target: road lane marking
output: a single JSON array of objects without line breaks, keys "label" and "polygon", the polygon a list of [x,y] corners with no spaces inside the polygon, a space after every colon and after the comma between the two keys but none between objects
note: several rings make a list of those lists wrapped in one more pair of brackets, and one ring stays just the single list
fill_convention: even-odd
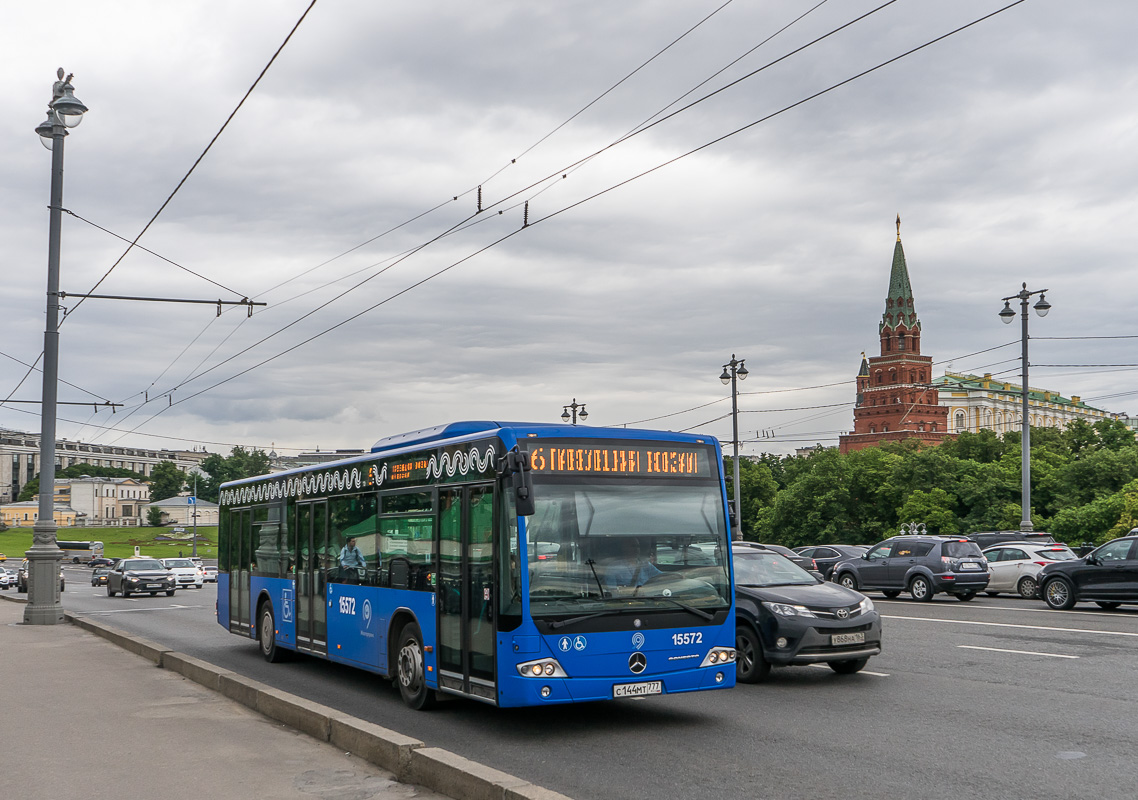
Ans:
[{"label": "road lane marking", "polygon": [[[1006,610],[1035,613],[1058,614],[1066,616],[1074,616],[1079,615],[1118,619],[1138,619],[1133,613],[1126,614],[1128,610],[1132,612],[1137,609],[1129,609],[1121,608],[1113,611],[1097,610],[1098,611],[1073,609],[1067,610],[1057,610],[1046,607],[1000,606],[982,604],[970,604],[969,610],[977,611],[998,610]],[[912,607],[912,601],[906,600],[875,599],[875,603],[888,603],[895,604],[899,607]]]},{"label": "road lane marking", "polygon": [[101,615],[118,613],[137,612],[159,611],[172,610],[182,610],[206,608],[208,606],[200,605],[171,605],[173,606],[159,607],[134,608],[77,612],[76,613],[83,616],[90,615]]},{"label": "road lane marking", "polygon": [[1047,626],[1039,626],[1016,624],[930,618],[889,615],[880,615],[886,619],[924,621],[944,623],[1021,629],[1047,631],[1053,631],[1129,637],[1138,637],[1138,632],[1122,632]]},{"label": "road lane marking", "polygon": [[979,650],[1008,653],[1033,655],[1059,658],[1076,659],[1081,658],[1078,656],[1038,652],[986,647],[966,645],[957,645],[958,648]]},{"label": "road lane marking", "polygon": [[[882,673],[865,670],[862,670],[855,674],[883,677],[889,677],[889,673]],[[822,669],[831,669],[827,664],[809,664],[805,666]]]}]

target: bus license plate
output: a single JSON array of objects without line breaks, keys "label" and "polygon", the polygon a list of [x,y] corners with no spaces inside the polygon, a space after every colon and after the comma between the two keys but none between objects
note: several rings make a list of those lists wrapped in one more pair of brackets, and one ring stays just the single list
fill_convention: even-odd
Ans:
[{"label": "bus license plate", "polygon": [[651,681],[640,683],[614,685],[613,690],[613,698],[644,696],[651,695],[662,694],[662,681]]},{"label": "bus license plate", "polygon": [[858,644],[863,644],[865,640],[864,632],[856,632],[858,633],[837,634],[831,635],[831,645],[838,646]]}]

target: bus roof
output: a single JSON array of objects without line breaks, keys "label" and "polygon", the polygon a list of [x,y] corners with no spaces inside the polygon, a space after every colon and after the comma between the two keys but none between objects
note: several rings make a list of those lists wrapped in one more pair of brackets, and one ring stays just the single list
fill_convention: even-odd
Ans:
[{"label": "bus roof", "polygon": [[380,439],[370,449],[374,453],[430,442],[446,440],[481,433],[487,433],[505,429],[520,429],[550,433],[560,429],[567,435],[586,436],[591,429],[607,437],[617,433],[634,438],[657,438],[663,436],[689,441],[714,442],[714,437],[691,434],[666,432],[643,429],[611,428],[603,427],[591,428],[587,426],[564,423],[508,422],[485,421],[461,421],[444,425],[436,426]]}]

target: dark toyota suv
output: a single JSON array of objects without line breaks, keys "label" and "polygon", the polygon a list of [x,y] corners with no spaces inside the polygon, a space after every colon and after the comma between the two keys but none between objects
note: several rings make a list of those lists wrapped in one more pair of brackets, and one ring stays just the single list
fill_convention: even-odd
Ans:
[{"label": "dark toyota suv", "polygon": [[879,590],[888,598],[898,597],[902,591],[909,591],[914,600],[928,601],[937,593],[950,593],[965,602],[987,587],[989,579],[987,562],[976,543],[965,538],[925,535],[902,535],[880,542],[859,558],[839,563],[834,570],[831,580],[848,588],[860,591]]}]

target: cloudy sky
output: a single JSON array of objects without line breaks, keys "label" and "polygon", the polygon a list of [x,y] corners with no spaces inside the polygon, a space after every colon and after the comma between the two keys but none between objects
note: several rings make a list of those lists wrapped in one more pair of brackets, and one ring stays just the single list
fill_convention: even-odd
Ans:
[{"label": "cloudy sky", "polygon": [[[1120,365],[1135,362],[1133,338],[1136,334],[1138,138],[1138,8],[1132,0],[1029,0],[861,77],[854,77],[1004,7],[1009,0],[643,0],[467,3],[318,0],[234,117],[138,244],[109,271],[148,222],[178,186],[301,17],[311,0],[167,3],[64,1],[10,7],[1,33],[0,224],[5,330],[0,350],[0,398],[38,400],[41,375],[24,377],[43,347],[50,157],[32,130],[42,121],[57,66],[74,73],[75,93],[91,110],[67,139],[64,207],[86,220],[64,216],[61,289],[101,294],[264,302],[254,314],[197,305],[68,299],[60,346],[61,400],[123,403],[117,413],[61,405],[59,436],[142,447],[275,447],[279,451],[365,447],[382,436],[459,419],[556,421],[571,400],[587,403],[590,424],[697,430],[730,440],[730,400],[718,374],[732,354],[747,358],[739,420],[745,452],[785,452],[816,442],[831,444],[852,425],[853,382],[863,350],[876,353],[898,213],[927,354],[943,369],[1018,377],[1019,327],[1000,324],[1001,298],[1027,286],[1050,289],[1051,315],[1032,319],[1032,385],[1072,394],[1112,411],[1138,413],[1138,370]],[[0,427],[39,431],[37,405],[0,405]]]}]

